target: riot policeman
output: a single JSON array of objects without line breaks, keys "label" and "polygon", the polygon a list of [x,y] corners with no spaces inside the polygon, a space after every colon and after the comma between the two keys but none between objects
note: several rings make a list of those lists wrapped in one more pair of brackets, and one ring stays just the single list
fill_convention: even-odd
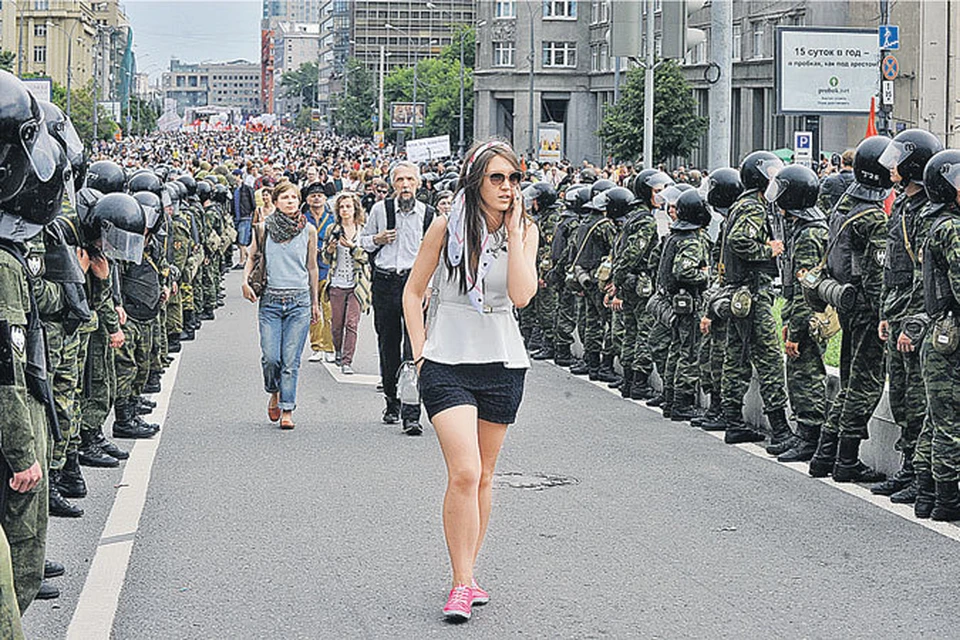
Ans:
[{"label": "riot policeman", "polygon": [[559,366],[572,366],[576,361],[570,350],[577,323],[578,310],[581,298],[572,281],[567,282],[568,271],[572,274],[571,251],[576,249],[576,237],[583,213],[583,207],[589,200],[589,188],[582,186],[569,186],[564,194],[564,209],[558,222],[551,245],[551,256],[552,268],[548,274],[548,279],[558,290],[558,303],[555,328],[554,362]]}]

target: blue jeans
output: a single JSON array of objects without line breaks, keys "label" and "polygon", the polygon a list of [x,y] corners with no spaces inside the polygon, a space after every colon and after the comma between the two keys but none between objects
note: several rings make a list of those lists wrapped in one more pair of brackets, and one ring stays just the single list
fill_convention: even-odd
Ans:
[{"label": "blue jeans", "polygon": [[259,301],[259,325],[262,366],[265,392],[273,394],[279,391],[279,407],[283,410],[293,411],[296,406],[296,393],[299,367],[311,320],[311,299],[309,290],[280,292],[267,289]]}]

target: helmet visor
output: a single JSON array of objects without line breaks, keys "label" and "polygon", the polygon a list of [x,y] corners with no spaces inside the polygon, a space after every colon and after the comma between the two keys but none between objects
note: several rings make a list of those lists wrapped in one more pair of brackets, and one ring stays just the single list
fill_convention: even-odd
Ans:
[{"label": "helmet visor", "polygon": [[143,256],[144,242],[144,235],[123,230],[108,222],[104,222],[101,236],[103,253],[108,257],[115,260],[121,260],[140,264]]},{"label": "helmet visor", "polygon": [[956,164],[944,165],[941,170],[944,179],[953,186],[956,190],[960,191],[960,163]]},{"label": "helmet visor", "polygon": [[788,183],[784,180],[775,178],[770,180],[769,184],[764,192],[764,199],[768,202],[775,203],[778,197],[788,188]]},{"label": "helmet visor", "polygon": [[66,149],[68,160],[71,165],[76,165],[81,163],[83,158],[83,144],[74,126],[68,118],[62,124],[62,134]]},{"label": "helmet visor", "polygon": [[783,162],[778,158],[772,158],[770,159],[763,159],[758,162],[756,166],[757,170],[767,178],[767,180],[772,180],[784,167]]},{"label": "helmet visor", "polygon": [[663,172],[657,172],[648,177],[644,182],[648,186],[652,188],[673,184],[673,179],[667,174]]},{"label": "helmet visor", "polygon": [[56,144],[55,140],[50,136],[48,131],[41,121],[34,119],[25,122],[21,125],[19,133],[22,147],[30,161],[34,173],[41,182],[48,182],[55,173],[57,163]]},{"label": "helmet visor", "polygon": [[157,221],[161,215],[161,207],[155,207],[141,203],[141,207],[143,208],[145,216],[147,229],[153,229]]},{"label": "helmet visor", "polygon": [[76,192],[72,170],[68,167],[64,172],[64,200],[69,203],[71,209],[76,209]]},{"label": "helmet visor", "polygon": [[675,205],[682,192],[673,185],[672,184],[655,195],[655,201],[658,206],[670,206]]}]

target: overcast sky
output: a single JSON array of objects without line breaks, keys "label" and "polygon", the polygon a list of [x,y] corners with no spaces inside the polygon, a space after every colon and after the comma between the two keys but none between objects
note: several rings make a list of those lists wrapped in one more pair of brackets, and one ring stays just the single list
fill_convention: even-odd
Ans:
[{"label": "overcast sky", "polygon": [[262,2],[258,0],[225,1],[221,0],[123,0],[122,4],[134,31],[134,44],[140,72],[148,72],[152,78],[158,78],[161,72],[169,69],[169,58],[177,57],[184,62],[223,61],[242,58],[257,63],[260,57],[259,26],[262,13]]}]

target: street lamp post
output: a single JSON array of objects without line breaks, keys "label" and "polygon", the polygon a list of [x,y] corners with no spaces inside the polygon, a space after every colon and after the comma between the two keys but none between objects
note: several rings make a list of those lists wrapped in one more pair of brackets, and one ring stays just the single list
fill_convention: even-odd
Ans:
[{"label": "street lamp post", "polygon": [[72,93],[71,89],[72,83],[72,54],[73,34],[79,19],[78,17],[72,24],[68,32],[59,25],[49,20],[46,23],[47,28],[54,27],[58,29],[67,36],[67,73],[66,96],[66,116],[71,117]]},{"label": "street lamp post", "polygon": [[413,47],[413,37],[406,31],[387,22],[384,26],[388,29],[397,31],[406,36],[410,45],[414,50],[414,62],[413,99],[411,129],[411,139],[416,139],[417,113],[418,70],[419,56],[419,44]]}]

